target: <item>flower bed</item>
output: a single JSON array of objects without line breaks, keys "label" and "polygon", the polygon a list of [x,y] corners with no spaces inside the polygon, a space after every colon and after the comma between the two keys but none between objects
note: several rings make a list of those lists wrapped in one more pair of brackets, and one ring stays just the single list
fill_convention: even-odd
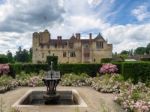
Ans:
[{"label": "flower bed", "polygon": [[150,112],[150,88],[146,87],[144,83],[140,83],[140,81],[138,84],[134,85],[130,83],[125,82],[125,83],[120,86],[121,87],[120,90],[120,94],[119,94],[116,96],[114,101],[121,105],[123,109],[124,108],[127,112]]},{"label": "flower bed", "polygon": [[44,85],[42,81],[42,79],[45,73],[43,72],[45,71],[40,71],[40,73],[38,74],[34,73],[30,74],[26,74],[25,72],[21,72],[21,74],[18,74],[16,77],[16,79],[14,79],[11,77],[3,74],[0,78],[0,93],[4,93],[10,90],[14,89],[19,86],[26,86],[31,87],[42,86]]},{"label": "flower bed", "polygon": [[90,77],[88,75],[84,73],[76,75],[77,74],[71,73],[70,74],[66,74],[62,76],[62,80],[61,80],[60,84],[64,86],[88,86],[88,82],[87,84],[86,80],[88,78]]}]

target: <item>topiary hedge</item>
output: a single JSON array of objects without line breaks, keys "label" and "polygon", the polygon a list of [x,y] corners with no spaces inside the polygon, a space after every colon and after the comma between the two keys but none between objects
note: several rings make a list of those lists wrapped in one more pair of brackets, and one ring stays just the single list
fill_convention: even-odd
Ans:
[{"label": "topiary hedge", "polygon": [[[144,82],[150,82],[150,62],[121,62],[123,63],[118,62],[113,64],[117,65],[118,71],[118,73],[123,75],[125,80],[130,79],[132,79],[133,82],[136,83],[139,81]],[[61,74],[69,73],[73,73],[77,74],[84,73],[88,74],[88,75],[93,77],[96,76],[97,72],[99,72],[99,68],[103,65],[101,64],[59,64],[58,66],[58,70],[60,70]],[[27,73],[35,72],[37,73],[41,70],[46,70],[46,72],[49,68],[49,65],[47,64],[10,64],[10,69],[11,73],[10,74],[14,77],[15,77],[15,73],[20,73],[21,71],[25,71]]]},{"label": "topiary hedge", "polygon": [[88,74],[88,75],[93,77],[96,76],[97,72],[98,72],[99,68],[101,65],[102,64],[60,64],[58,68],[61,72],[62,74],[69,73],[73,73],[77,74],[84,73]]},{"label": "topiary hedge", "polygon": [[53,63],[53,69],[56,70],[58,69],[58,56],[47,56],[47,60],[46,61],[50,67],[51,63],[52,61]]},{"label": "topiary hedge", "polygon": [[29,73],[33,72],[37,73],[41,70],[48,70],[49,66],[48,64],[10,64],[10,71],[14,73],[14,72],[18,74],[19,72],[20,74],[22,70],[23,71],[27,73]]},{"label": "topiary hedge", "polygon": [[132,79],[133,82],[136,83],[139,81],[144,82],[149,82],[150,80],[150,63],[148,62],[126,62],[122,63],[122,75],[123,75],[125,79],[130,79],[128,78]]},{"label": "topiary hedge", "polygon": [[112,60],[112,58],[102,58],[101,61],[101,63],[110,63]]},{"label": "topiary hedge", "polygon": [[0,56],[0,63],[3,64],[8,63],[8,58],[5,56]]}]

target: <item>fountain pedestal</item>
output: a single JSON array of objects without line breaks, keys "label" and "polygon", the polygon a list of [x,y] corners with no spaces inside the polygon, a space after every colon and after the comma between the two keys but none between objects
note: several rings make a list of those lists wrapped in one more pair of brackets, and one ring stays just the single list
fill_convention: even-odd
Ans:
[{"label": "fountain pedestal", "polygon": [[51,64],[51,70],[47,72],[46,76],[42,79],[42,80],[47,88],[46,94],[43,95],[43,97],[45,100],[45,104],[48,104],[53,103],[58,101],[60,96],[56,91],[56,88],[59,83],[60,79],[60,72],[58,71],[53,71],[52,68],[52,61]]},{"label": "fountain pedestal", "polygon": [[49,78],[44,78],[43,81],[47,88],[47,90],[46,94],[44,94],[43,98],[45,99],[47,103],[50,102],[48,103],[53,102],[55,101],[55,102],[59,100],[60,95],[56,92],[56,88],[60,80],[60,78],[51,78],[53,79]]}]

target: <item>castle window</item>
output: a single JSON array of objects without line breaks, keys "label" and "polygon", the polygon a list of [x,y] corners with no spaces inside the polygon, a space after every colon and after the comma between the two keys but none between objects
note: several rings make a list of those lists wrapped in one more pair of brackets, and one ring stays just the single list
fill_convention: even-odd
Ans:
[{"label": "castle window", "polygon": [[57,48],[57,43],[55,43],[55,48]]},{"label": "castle window", "polygon": [[103,48],[103,42],[99,41],[101,42],[97,41],[99,42],[96,42],[96,48],[98,49]]},{"label": "castle window", "polygon": [[68,47],[67,46],[67,42],[64,42],[62,46],[62,48]]},{"label": "castle window", "polygon": [[70,43],[69,44],[69,48],[71,48],[71,50],[74,46],[72,42]]},{"label": "castle window", "polygon": [[66,55],[66,52],[63,52],[63,57],[66,57],[67,53]]},{"label": "castle window", "polygon": [[74,51],[70,52],[70,57],[76,57],[76,55]]}]

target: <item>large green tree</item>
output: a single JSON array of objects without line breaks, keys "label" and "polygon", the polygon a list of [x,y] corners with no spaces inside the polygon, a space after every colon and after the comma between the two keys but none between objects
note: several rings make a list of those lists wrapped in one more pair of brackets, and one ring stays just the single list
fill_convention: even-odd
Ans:
[{"label": "large green tree", "polygon": [[144,55],[146,52],[146,48],[144,47],[139,47],[135,49],[135,54],[142,55]]},{"label": "large green tree", "polygon": [[150,54],[150,43],[149,43],[146,48],[146,53],[149,54]]},{"label": "large green tree", "polygon": [[12,54],[8,49],[7,55],[8,61],[9,63],[13,63],[14,61],[14,59]]},{"label": "large green tree", "polygon": [[30,53],[28,50],[24,49],[22,50],[21,46],[20,48],[19,46],[17,53],[16,51],[15,60],[18,62],[30,62],[30,56],[31,58]]}]

